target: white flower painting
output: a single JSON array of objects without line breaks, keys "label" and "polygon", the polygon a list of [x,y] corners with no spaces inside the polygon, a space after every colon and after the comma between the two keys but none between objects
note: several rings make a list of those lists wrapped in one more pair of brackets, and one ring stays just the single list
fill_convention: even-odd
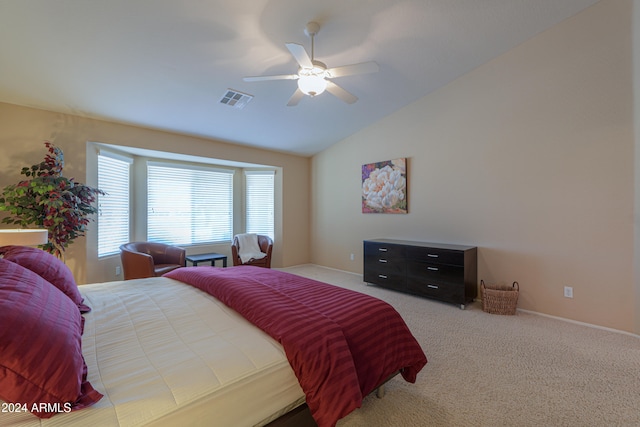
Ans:
[{"label": "white flower painting", "polygon": [[406,157],[392,160],[366,164],[362,166],[362,213],[407,213],[407,190]]}]

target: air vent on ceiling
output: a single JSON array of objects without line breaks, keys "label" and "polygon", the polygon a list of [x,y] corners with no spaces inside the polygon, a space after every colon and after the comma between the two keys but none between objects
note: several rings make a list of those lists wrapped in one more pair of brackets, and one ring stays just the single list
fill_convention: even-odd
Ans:
[{"label": "air vent on ceiling", "polygon": [[228,89],[224,96],[221,98],[220,103],[239,109],[243,108],[253,99],[253,95],[246,94],[232,89]]}]

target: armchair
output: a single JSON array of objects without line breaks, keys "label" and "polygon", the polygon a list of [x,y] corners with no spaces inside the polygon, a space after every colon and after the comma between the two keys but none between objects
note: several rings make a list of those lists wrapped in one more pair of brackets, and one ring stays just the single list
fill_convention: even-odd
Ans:
[{"label": "armchair", "polygon": [[236,235],[233,240],[231,250],[232,248],[232,260],[234,266],[241,265],[250,265],[268,268],[271,268],[271,258],[273,246],[273,241],[269,236],[263,235],[257,235],[257,242],[261,252],[266,254],[265,257],[258,259],[252,259],[244,263],[242,261],[240,255],[240,245],[238,236]]},{"label": "armchair", "polygon": [[125,280],[149,277],[160,276],[179,267],[185,266],[185,257],[186,251],[182,248],[161,243],[155,242],[131,242],[120,246],[121,254],[121,259]]}]

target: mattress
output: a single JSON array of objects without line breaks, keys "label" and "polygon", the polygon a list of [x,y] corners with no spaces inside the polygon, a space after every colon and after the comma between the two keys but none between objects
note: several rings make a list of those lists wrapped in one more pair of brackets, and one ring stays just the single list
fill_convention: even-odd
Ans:
[{"label": "mattress", "polygon": [[400,315],[391,305],[379,299],[357,292],[282,271],[251,266],[235,266],[223,269],[195,267],[180,268],[164,275],[205,291],[236,311],[282,344],[283,348],[305,394],[310,413],[319,427],[333,427],[342,418],[361,406],[364,397],[397,372],[408,382],[415,382],[418,374],[427,362],[424,352]]},{"label": "mattress", "polygon": [[105,396],[92,407],[69,413],[62,413],[48,419],[39,419],[28,413],[0,413],[0,425],[7,426],[172,426],[180,424],[194,426],[248,426],[263,425],[304,402],[304,395],[280,344],[254,326],[237,313],[206,293],[176,280],[160,277],[80,286],[81,292],[92,311],[86,314],[83,338],[83,354],[88,367],[88,381]]}]

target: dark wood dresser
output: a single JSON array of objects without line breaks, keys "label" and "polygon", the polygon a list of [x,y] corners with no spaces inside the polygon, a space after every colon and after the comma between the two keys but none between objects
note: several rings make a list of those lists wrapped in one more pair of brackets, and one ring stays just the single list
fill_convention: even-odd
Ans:
[{"label": "dark wood dresser", "polygon": [[457,245],[386,239],[364,240],[364,282],[404,292],[460,305],[462,309],[477,297],[477,247]]}]

